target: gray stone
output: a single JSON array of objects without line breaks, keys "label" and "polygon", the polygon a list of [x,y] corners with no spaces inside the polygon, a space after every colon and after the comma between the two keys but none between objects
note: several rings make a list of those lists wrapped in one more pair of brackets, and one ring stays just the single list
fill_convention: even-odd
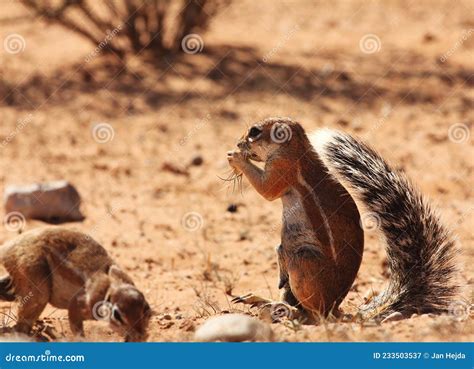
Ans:
[{"label": "gray stone", "polygon": [[215,316],[210,318],[202,325],[198,328],[195,334],[195,339],[198,341],[218,341],[231,342],[254,341],[273,341],[273,331],[269,325],[247,315],[241,314],[224,314],[226,315]]},{"label": "gray stone", "polygon": [[79,210],[81,200],[80,196],[75,187],[66,181],[57,181],[53,182],[20,186],[11,185],[6,188],[4,196],[5,213],[20,212],[25,218],[42,220],[47,222],[56,223],[71,221],[80,221],[85,218]]}]

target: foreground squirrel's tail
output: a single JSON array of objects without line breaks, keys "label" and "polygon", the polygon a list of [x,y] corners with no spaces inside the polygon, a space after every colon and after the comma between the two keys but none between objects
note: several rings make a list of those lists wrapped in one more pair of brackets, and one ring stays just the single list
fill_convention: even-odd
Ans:
[{"label": "foreground squirrel's tail", "polygon": [[455,280],[456,270],[454,259],[455,250],[453,238],[440,222],[439,218],[403,173],[391,168],[377,152],[349,135],[329,130],[321,130],[311,135],[311,141],[330,174],[349,189],[377,221],[379,227],[386,239],[386,249],[391,276],[388,287],[370,302],[362,307],[361,314],[368,317],[383,317],[395,312],[399,312],[406,316],[416,313],[442,313],[448,311],[449,306],[457,294],[458,288]]}]

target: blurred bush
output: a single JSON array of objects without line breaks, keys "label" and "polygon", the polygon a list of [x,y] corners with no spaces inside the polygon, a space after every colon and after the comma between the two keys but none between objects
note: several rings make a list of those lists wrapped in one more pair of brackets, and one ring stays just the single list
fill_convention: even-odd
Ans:
[{"label": "blurred bush", "polygon": [[99,0],[20,0],[27,8],[33,11],[35,15],[50,23],[58,24],[86,38],[96,45],[97,52],[113,52],[122,58],[130,53],[136,53],[148,50],[161,55],[179,50],[183,38],[190,33],[205,30],[210,20],[220,9],[229,4],[230,0]]}]

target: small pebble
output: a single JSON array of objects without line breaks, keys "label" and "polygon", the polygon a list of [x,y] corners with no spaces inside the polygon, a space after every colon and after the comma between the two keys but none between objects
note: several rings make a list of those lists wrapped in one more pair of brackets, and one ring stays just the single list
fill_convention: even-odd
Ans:
[{"label": "small pebble", "polygon": [[200,166],[202,165],[204,161],[202,157],[203,156],[197,155],[193,157],[190,163],[190,165],[195,166]]},{"label": "small pebble", "polygon": [[423,41],[426,42],[432,42],[437,40],[436,36],[430,33],[426,33],[423,37]]},{"label": "small pebble", "polygon": [[231,213],[236,213],[238,210],[238,205],[236,204],[231,204],[227,207],[227,211]]}]

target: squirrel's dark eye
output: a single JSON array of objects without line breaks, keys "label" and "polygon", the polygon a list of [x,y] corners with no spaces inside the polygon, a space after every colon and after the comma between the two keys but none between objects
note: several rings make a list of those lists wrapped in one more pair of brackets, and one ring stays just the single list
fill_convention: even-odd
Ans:
[{"label": "squirrel's dark eye", "polygon": [[114,307],[112,311],[112,314],[113,318],[117,323],[124,324],[124,321],[122,317],[118,308]]},{"label": "squirrel's dark eye", "polygon": [[252,127],[250,130],[248,135],[249,139],[254,140],[256,140],[262,134],[262,130],[260,128],[256,127]]}]

